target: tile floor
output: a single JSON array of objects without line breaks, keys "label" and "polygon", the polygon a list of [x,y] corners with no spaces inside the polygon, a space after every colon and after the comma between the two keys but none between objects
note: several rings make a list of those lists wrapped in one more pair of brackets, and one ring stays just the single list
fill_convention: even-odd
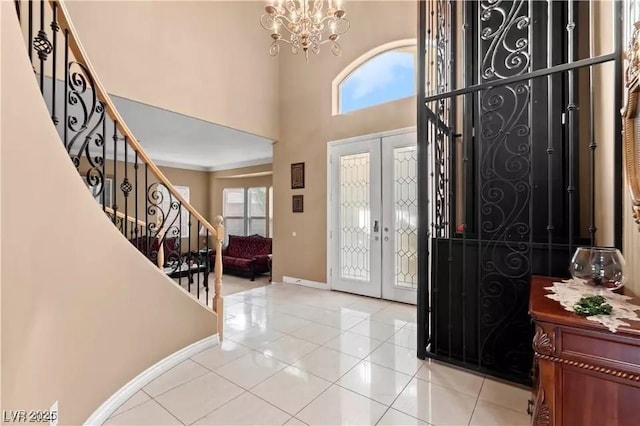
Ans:
[{"label": "tile floor", "polygon": [[151,382],[120,407],[105,424],[110,425],[370,425],[530,425],[530,418],[526,413],[529,391],[432,361],[423,361],[416,358],[416,308],[411,306],[352,295],[283,284],[272,284],[225,297],[226,311],[225,339],[222,344],[199,353]]}]

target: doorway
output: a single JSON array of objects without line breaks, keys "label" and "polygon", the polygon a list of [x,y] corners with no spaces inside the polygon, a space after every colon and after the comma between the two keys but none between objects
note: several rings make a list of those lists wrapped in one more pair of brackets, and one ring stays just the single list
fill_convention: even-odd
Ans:
[{"label": "doorway", "polygon": [[328,280],[332,289],[373,297],[413,304],[417,303],[417,169],[417,140],[415,128],[394,131],[331,142],[328,151]]}]

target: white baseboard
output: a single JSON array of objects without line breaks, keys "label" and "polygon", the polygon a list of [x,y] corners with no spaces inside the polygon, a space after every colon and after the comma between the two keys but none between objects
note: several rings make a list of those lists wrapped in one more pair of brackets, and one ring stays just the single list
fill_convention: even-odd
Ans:
[{"label": "white baseboard", "polygon": [[326,283],[319,282],[301,279],[295,278],[293,277],[283,276],[283,283],[292,284],[323,290],[330,290],[330,286]]},{"label": "white baseboard", "polygon": [[136,393],[149,383],[170,369],[194,355],[219,343],[219,337],[217,334],[203,339],[192,344],[166,357],[150,367],[135,377],[116,392],[108,399],[85,421],[84,425],[102,425],[119,407]]}]

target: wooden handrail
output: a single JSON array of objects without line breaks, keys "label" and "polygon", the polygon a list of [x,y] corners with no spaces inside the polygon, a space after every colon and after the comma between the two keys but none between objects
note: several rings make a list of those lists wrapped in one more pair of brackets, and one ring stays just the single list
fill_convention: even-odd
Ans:
[{"label": "wooden handrail", "polygon": [[200,223],[208,229],[211,235],[216,240],[220,239],[217,233],[216,227],[212,225],[194,208],[185,200],[171,183],[155,164],[144,150],[135,137],[132,131],[130,130],[117,110],[114,103],[98,78],[95,70],[88,57],[84,48],[80,42],[76,30],[71,21],[68,10],[64,2],[57,0],[48,0],[52,6],[55,4],[59,11],[58,23],[62,30],[68,30],[70,34],[69,41],[69,46],[76,59],[82,62],[93,79],[94,89],[97,93],[98,97],[103,103],[106,111],[133,150],[138,154],[138,158],[149,167],[160,183],[164,185],[174,198],[178,200],[184,208],[188,210]]},{"label": "wooden handrail", "polygon": [[[91,80],[93,89],[97,98],[102,104],[106,113],[115,124],[117,130],[124,136],[125,142],[136,153],[137,157],[146,166],[177,202],[192,215],[203,226],[207,229],[210,235],[214,239],[215,257],[214,262],[215,268],[214,295],[211,308],[217,313],[217,327],[220,341],[222,340],[224,319],[222,288],[222,243],[224,235],[223,219],[220,215],[216,217],[213,225],[206,220],[176,189],[144,150],[117,110],[114,103],[98,78],[95,70],[84,48],[80,42],[77,31],[73,25],[67,8],[62,0],[48,0],[48,2],[57,13],[57,24],[60,29],[68,34],[68,46],[76,61],[82,64]],[[147,228],[147,223],[129,216],[110,207],[104,206],[105,212],[111,215],[137,225]],[[164,262],[163,238],[165,230],[160,228],[156,237],[160,237],[160,246],[158,256],[158,266],[161,270]],[[21,8],[16,7],[19,16]],[[114,155],[114,163],[118,159]]]},{"label": "wooden handrail", "polygon": [[120,218],[121,219],[126,219],[129,223],[134,223],[139,226],[146,227],[146,222],[143,221],[130,216],[127,216],[123,213],[119,211],[118,212],[114,212],[114,211],[111,207],[105,206],[104,208],[105,212],[111,215],[115,213],[116,217]]}]

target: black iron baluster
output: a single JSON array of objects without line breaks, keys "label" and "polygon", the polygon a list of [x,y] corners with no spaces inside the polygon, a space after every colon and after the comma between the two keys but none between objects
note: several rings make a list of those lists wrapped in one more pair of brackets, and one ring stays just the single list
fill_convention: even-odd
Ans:
[{"label": "black iron baluster", "polygon": [[29,41],[34,44],[34,49],[37,51],[40,64],[40,73],[39,82],[40,88],[42,95],[44,92],[44,62],[46,58],[46,45],[47,41],[46,34],[44,31],[44,13],[45,1],[41,0],[40,3],[40,28],[36,37],[33,41]]},{"label": "black iron baluster", "polygon": [[[198,273],[197,289],[196,290],[198,299],[199,301],[199,296],[200,278]],[[198,231],[198,236],[199,234],[199,230],[201,226],[200,222],[198,219],[197,225]],[[198,248],[199,246],[199,237],[198,239]],[[190,289],[189,292],[190,294]]]},{"label": "black iron baluster", "polygon": [[112,202],[112,208],[114,212],[114,221],[117,216],[117,212],[118,208],[117,203],[117,192],[115,189],[115,185],[117,185],[117,152],[118,132],[117,128],[118,122],[114,119],[113,130],[114,153],[113,158],[113,178],[114,192],[113,190],[114,196]]},{"label": "black iron baluster", "polygon": [[138,205],[139,201],[138,196],[138,174],[139,166],[137,149],[135,152],[134,169],[135,173],[134,184],[134,194],[135,216],[135,221],[136,227],[135,225],[136,233],[135,238],[138,243],[138,237],[142,235],[138,235],[138,226],[139,216]]},{"label": "black iron baluster", "polygon": [[128,178],[128,138],[125,134],[124,139],[124,172],[125,176],[120,188],[124,195],[124,200],[125,216],[126,218],[124,228],[124,232],[126,236],[128,225],[128,197],[131,191],[131,185]]},{"label": "black iron baluster", "polygon": [[[577,124],[575,114],[577,109],[575,92],[576,86],[575,71],[572,69],[568,71],[568,101],[567,110],[569,170],[567,191],[568,199],[568,212],[569,216],[568,220],[569,228],[568,240],[569,248],[569,256],[573,255],[574,233],[575,191],[575,160],[576,130]],[[567,28],[568,36],[568,63],[575,62],[575,25],[574,2],[569,0],[568,5]]]},{"label": "black iron baluster", "polygon": [[[68,151],[68,132],[69,122],[68,115],[69,93],[68,95],[69,87],[69,30],[65,28],[64,32],[65,46],[65,56],[64,85],[64,123],[63,127],[64,129],[63,142],[64,146]],[[106,132],[105,135],[106,138]]]},{"label": "black iron baluster", "polygon": [[208,264],[209,260],[209,230],[208,227],[206,231],[205,254],[206,252],[205,259],[205,269],[206,267],[204,279],[205,299],[205,305],[209,307],[209,288],[208,279],[209,269],[210,269]]},{"label": "black iron baluster", "polygon": [[29,59],[33,67],[33,4],[32,0],[29,0],[28,3],[28,47]]},{"label": "black iron baluster", "polygon": [[[206,280],[205,278],[204,287],[204,304],[208,306],[209,306],[209,281],[208,274]],[[209,228],[207,228],[205,244],[204,250],[208,257],[209,255]],[[207,275],[209,272],[208,268],[209,269],[205,263],[205,267],[207,267]],[[200,300],[200,296],[198,296],[198,300]],[[197,287],[200,288],[200,286]]]},{"label": "black iron baluster", "polygon": [[197,246],[195,254],[191,245],[191,232],[192,228],[191,219],[191,213],[187,211],[188,217],[187,225],[188,227],[188,247],[187,251],[188,255],[188,259],[195,259],[199,266],[200,262],[199,253],[197,253]]},{"label": "black iron baluster", "polygon": [[105,113],[102,123],[103,124],[102,129],[103,140],[102,149],[102,166],[101,164],[102,169],[103,187],[101,198],[102,203],[103,211],[106,211],[106,197],[108,188],[111,193],[111,198],[113,195],[113,187],[107,188],[106,181],[107,183],[106,172],[106,131],[107,133],[106,126],[107,117]]},{"label": "black iron baluster", "polygon": [[52,33],[52,101],[52,120],[55,126],[59,121],[56,115],[56,88],[57,82],[56,78],[57,70],[57,34],[60,29],[57,19],[57,3],[54,2],[52,5],[53,11],[52,9],[53,17],[51,25]]},{"label": "black iron baluster", "polygon": [[[181,269],[186,266],[187,280],[188,282],[191,281],[192,273],[191,266],[188,261],[188,259],[183,259],[181,254],[182,232],[182,204],[183,203],[179,202],[178,217],[178,235],[176,239],[176,243],[178,248],[178,260],[179,268]],[[179,282],[180,288],[182,285],[182,273],[179,273]],[[182,264],[185,260],[186,265]]]},{"label": "black iron baluster", "polygon": [[149,187],[148,180],[148,163],[144,162],[145,174],[144,182],[145,192],[145,243],[146,241],[145,247],[145,251],[146,251],[145,255],[150,259],[150,234],[149,211],[149,196],[148,191]]},{"label": "black iron baluster", "polygon": [[[417,354],[418,358],[424,359],[427,355],[429,312],[430,296],[428,290],[428,273],[429,269],[428,244],[428,203],[427,205],[429,187],[428,182],[428,148],[425,142],[427,134],[426,129],[426,106],[423,101],[426,88],[425,76],[426,48],[426,2],[419,2],[418,7],[417,73],[418,77],[417,84],[418,101],[417,106],[417,127],[418,161],[417,167],[418,187],[418,293],[417,301],[418,305],[417,319],[418,323],[417,338],[418,343]],[[425,215],[425,205],[427,211]]]},{"label": "black iron baluster", "polygon": [[[431,162],[433,167],[430,174],[433,190],[433,194],[431,208],[432,213],[431,224],[431,238],[433,255],[438,258],[439,249],[438,206],[438,197],[437,186],[439,183],[438,171],[439,169],[436,163],[437,137],[435,124],[438,120],[434,120],[429,126],[429,138],[427,142],[430,151],[432,155]],[[435,28],[433,2],[429,2],[429,18],[430,24],[427,30],[427,39],[429,42],[427,65],[432,69],[428,72],[429,78],[427,85],[427,90],[431,92],[435,91],[433,87],[437,87],[437,81],[431,80],[435,75],[435,66],[433,48],[433,41],[434,37],[432,28]],[[439,332],[438,328],[439,294],[439,286],[437,280],[434,280],[432,304],[432,316],[434,325],[432,335],[434,348],[438,348],[438,344]],[[434,277],[437,276],[439,267],[437,261],[433,266],[433,271]],[[431,107],[437,107],[437,102],[432,102]]]},{"label": "black iron baluster", "polygon": [[[547,191],[548,195],[547,218],[547,234],[548,256],[547,275],[552,276],[553,242],[555,228],[553,224],[553,161],[554,146],[553,142],[554,136],[553,128],[554,118],[553,114],[554,108],[554,88],[553,75],[547,76],[547,91],[548,95],[547,100],[547,127],[548,125],[547,135],[548,139],[547,144]],[[553,65],[553,10],[554,2],[548,2],[547,23],[547,50],[548,54],[547,59],[547,67],[552,67]]]}]

